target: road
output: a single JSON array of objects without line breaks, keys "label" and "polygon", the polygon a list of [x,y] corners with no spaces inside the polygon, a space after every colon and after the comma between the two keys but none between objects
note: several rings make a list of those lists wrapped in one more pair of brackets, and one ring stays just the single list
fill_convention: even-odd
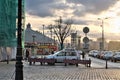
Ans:
[{"label": "road", "polygon": [[[103,60],[91,57],[86,57],[89,58],[93,61],[92,62],[91,67],[96,68],[105,68],[106,66],[106,60]],[[116,62],[115,64],[115,62],[107,61],[107,64],[108,68],[120,68],[120,62]]]}]

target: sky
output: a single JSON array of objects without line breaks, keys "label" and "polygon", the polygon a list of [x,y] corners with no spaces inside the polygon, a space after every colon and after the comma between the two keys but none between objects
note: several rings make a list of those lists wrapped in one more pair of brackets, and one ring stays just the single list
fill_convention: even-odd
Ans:
[{"label": "sky", "polygon": [[[120,40],[120,5],[120,1],[118,0],[25,0],[26,2],[25,1],[26,20],[26,24],[29,23],[31,23],[33,31],[34,30],[41,31],[42,33],[42,25],[49,26],[47,25],[54,24],[55,19],[56,20],[59,19],[60,15],[64,21],[66,19],[71,19],[73,20],[72,29],[74,29],[82,38],[85,37],[83,30],[84,27],[88,27],[90,30],[87,34],[88,38],[91,39],[96,40],[96,38],[100,38],[102,35],[102,29],[101,25],[103,20],[104,35],[106,40]],[[48,34],[48,32],[45,33]]]}]

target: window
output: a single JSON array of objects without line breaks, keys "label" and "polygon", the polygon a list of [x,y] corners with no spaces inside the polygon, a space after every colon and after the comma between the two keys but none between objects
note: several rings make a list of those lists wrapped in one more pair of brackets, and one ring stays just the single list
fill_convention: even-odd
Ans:
[{"label": "window", "polygon": [[65,56],[65,52],[62,51],[58,53],[57,56]]},{"label": "window", "polygon": [[76,56],[76,53],[75,52],[71,52],[71,56]]}]

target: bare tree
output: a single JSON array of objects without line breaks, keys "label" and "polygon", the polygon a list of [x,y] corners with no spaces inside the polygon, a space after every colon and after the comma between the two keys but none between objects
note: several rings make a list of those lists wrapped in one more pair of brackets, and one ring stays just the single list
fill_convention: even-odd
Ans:
[{"label": "bare tree", "polygon": [[[50,25],[50,30],[52,31],[54,31],[53,32],[56,36],[57,37],[60,44],[60,49],[62,50],[64,46],[64,44],[63,44],[65,39],[69,36],[70,36],[71,30],[72,20],[68,20],[64,22],[63,21],[61,17],[59,19],[55,21],[57,23],[54,25]],[[51,29],[52,29],[52,30],[51,30]]]}]

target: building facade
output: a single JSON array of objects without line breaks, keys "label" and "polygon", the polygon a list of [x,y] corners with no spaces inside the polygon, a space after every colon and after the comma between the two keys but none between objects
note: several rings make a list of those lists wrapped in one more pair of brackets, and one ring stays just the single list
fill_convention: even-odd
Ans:
[{"label": "building facade", "polygon": [[[8,55],[10,59],[11,58],[16,58],[16,54],[17,40],[16,33],[17,29],[17,25],[18,11],[18,0],[0,0],[0,48],[1,60],[6,60]],[[22,19],[23,23],[22,23],[23,25],[22,26],[24,27],[24,18],[25,20],[24,12],[25,14],[24,9],[24,0],[21,1],[23,1],[22,4],[23,2],[22,7],[22,15],[23,21]],[[23,32],[24,34],[24,31]]]},{"label": "building facade", "polygon": [[77,32],[75,33],[71,33],[71,47],[74,48],[78,49],[79,51],[81,48],[81,36],[78,35]]},{"label": "building facade", "polygon": [[115,51],[120,51],[120,41],[109,41],[108,46],[108,50]]},{"label": "building facade", "polygon": [[[47,54],[48,54],[52,52],[52,51],[56,51],[57,49],[57,44],[55,40],[51,38],[50,38],[43,34],[37,31],[32,30],[32,27],[30,23],[29,24],[28,22],[27,27],[25,30],[25,47],[28,48],[32,49],[36,49],[36,52],[34,53],[39,54],[44,54],[42,55]],[[34,55],[33,50],[31,52],[32,55]]]}]

